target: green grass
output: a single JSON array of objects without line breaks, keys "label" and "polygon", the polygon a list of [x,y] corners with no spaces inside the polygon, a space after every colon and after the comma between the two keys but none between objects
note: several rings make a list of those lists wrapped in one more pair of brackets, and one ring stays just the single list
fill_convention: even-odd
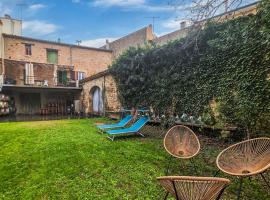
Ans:
[{"label": "green grass", "polygon": [[[71,120],[31,122],[0,123],[0,199],[95,199],[162,199],[164,192],[158,185],[155,177],[164,175],[164,171],[168,158],[168,154],[164,150],[161,138],[149,136],[145,138],[136,137],[122,138],[112,142],[103,135],[99,134],[94,125],[96,121],[105,121],[105,119],[86,119],[82,120]],[[204,147],[203,153],[198,156],[195,160],[198,170],[198,174],[208,176],[214,173],[216,169],[214,162],[220,148],[214,145],[209,145]],[[255,180],[250,183],[246,181],[245,186],[245,199],[267,199],[267,190],[262,186],[260,182]],[[223,199],[234,199],[236,185],[234,180],[233,183],[226,191]],[[192,174],[190,162],[183,163],[181,174],[188,175]],[[179,160],[174,159],[172,164],[173,174],[179,174]]]}]

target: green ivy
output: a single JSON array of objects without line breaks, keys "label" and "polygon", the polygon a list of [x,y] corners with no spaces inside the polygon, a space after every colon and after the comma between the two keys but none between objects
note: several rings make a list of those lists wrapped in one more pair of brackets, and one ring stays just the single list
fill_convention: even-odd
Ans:
[{"label": "green ivy", "polygon": [[270,119],[270,82],[269,78],[270,70],[270,1],[264,0],[261,3],[257,14],[238,18],[221,23],[209,22],[206,27],[197,34],[197,32],[191,33],[184,39],[174,41],[163,46],[147,45],[143,48],[130,48],[119,57],[112,65],[110,69],[118,85],[119,95],[123,105],[130,106],[150,106],[154,109],[156,113],[161,113],[167,116],[180,115],[183,113],[190,113],[194,116],[205,116],[209,111],[209,101],[214,99],[218,104],[218,117],[214,120],[208,120],[210,125],[214,121],[226,125],[234,125],[247,130],[252,133],[270,133],[269,123]]}]

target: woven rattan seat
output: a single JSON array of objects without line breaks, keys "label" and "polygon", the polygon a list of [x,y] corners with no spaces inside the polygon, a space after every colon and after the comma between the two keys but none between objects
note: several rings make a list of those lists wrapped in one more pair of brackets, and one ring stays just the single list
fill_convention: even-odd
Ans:
[{"label": "woven rattan seat", "polygon": [[177,158],[181,158],[186,159],[191,158],[198,154],[200,150],[200,144],[198,139],[194,132],[189,128],[185,126],[179,125],[172,127],[166,134],[164,138],[164,146],[167,152],[171,155]]},{"label": "woven rattan seat", "polygon": [[249,176],[258,174],[263,172],[270,167],[270,138],[263,137],[261,138],[251,139],[233,145],[227,148],[220,153],[217,158],[216,163],[219,169],[225,173],[236,176]]},{"label": "woven rattan seat", "polygon": [[166,191],[168,191],[175,199],[180,200],[210,200],[219,199],[221,196],[225,188],[230,182],[229,180],[224,178],[207,177],[203,177],[181,176],[165,176],[163,177],[159,177],[157,178],[162,187],[164,187]]}]

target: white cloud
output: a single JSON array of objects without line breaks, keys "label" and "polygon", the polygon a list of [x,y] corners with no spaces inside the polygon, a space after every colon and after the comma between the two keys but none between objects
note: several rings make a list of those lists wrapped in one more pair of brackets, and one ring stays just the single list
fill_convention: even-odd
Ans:
[{"label": "white cloud", "polygon": [[179,20],[175,18],[173,19],[174,18],[170,19],[169,19],[165,21],[161,24],[163,28],[174,30],[179,29],[180,27],[180,23],[182,22],[186,22],[186,26],[189,26],[193,23],[189,20],[185,19],[181,19]]},{"label": "white cloud", "polygon": [[33,4],[29,6],[29,10],[32,11],[36,11],[46,7],[44,4]]},{"label": "white cloud", "polygon": [[72,0],[72,3],[80,3],[80,0]]},{"label": "white cloud", "polygon": [[167,5],[151,5],[145,0],[93,0],[95,1],[90,4],[96,7],[101,7],[105,8],[112,7],[120,7],[127,11],[134,10],[143,10],[149,12],[163,12],[172,11],[175,9],[171,6]]},{"label": "white cloud", "polygon": [[106,39],[108,39],[110,43],[111,42],[119,38],[98,38],[96,39],[82,41],[81,45],[86,46],[92,47],[96,47],[98,48],[104,46],[106,43]]},{"label": "white cloud", "polygon": [[23,21],[23,26],[22,24],[23,29],[23,33],[26,35],[33,36],[41,36],[50,34],[56,32],[60,27],[54,24],[46,22],[47,21],[34,20],[30,20],[32,21]]},{"label": "white cloud", "polygon": [[3,15],[7,14],[11,15],[12,13],[12,9],[9,7],[8,7],[6,3],[2,2],[0,2],[0,16],[5,16]]},{"label": "white cloud", "polygon": [[115,6],[125,7],[126,6],[136,6],[145,4],[145,0],[94,0],[93,5],[96,6],[108,7]]},{"label": "white cloud", "polygon": [[145,5],[140,5],[128,8],[125,10],[143,10],[149,12],[166,12],[172,11],[176,10],[172,7],[167,5],[159,6],[153,5],[143,4]]}]

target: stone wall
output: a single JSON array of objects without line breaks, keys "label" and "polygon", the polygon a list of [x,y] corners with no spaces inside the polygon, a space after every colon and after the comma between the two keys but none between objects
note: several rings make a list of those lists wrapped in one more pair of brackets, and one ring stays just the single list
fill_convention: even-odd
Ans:
[{"label": "stone wall", "polygon": [[83,103],[84,112],[87,113],[92,113],[93,111],[93,98],[92,100],[93,94],[93,88],[98,87],[101,89],[103,96],[103,100],[105,107],[104,113],[105,112],[112,112],[119,111],[121,107],[120,100],[119,102],[116,84],[112,76],[106,71],[105,72],[89,77],[82,82],[83,86],[83,90],[82,92],[81,99]]},{"label": "stone wall", "polygon": [[[5,59],[30,62],[43,63],[47,63],[47,49],[54,49],[58,51],[58,65],[74,66],[74,70],[77,71],[85,72],[87,77],[107,69],[108,65],[110,65],[112,61],[112,51],[108,50],[86,47],[79,46],[75,45],[70,45],[61,43],[46,41],[39,40],[28,38],[18,36],[4,35],[5,41]],[[32,44],[32,55],[25,55],[25,46],[26,42],[28,44]]]},{"label": "stone wall", "polygon": [[[130,34],[119,39],[114,41],[107,44],[107,48],[108,48],[113,51],[113,54],[114,58],[118,57],[124,51],[130,47],[134,47],[146,45],[144,44],[148,42],[148,41],[152,41],[155,37],[154,32],[153,34],[152,26],[150,25]],[[105,47],[106,46],[102,47],[105,48]]]},{"label": "stone wall", "polygon": [[167,34],[154,39],[153,41],[157,44],[159,45],[163,45],[169,42],[174,40],[183,38],[187,35],[190,30],[189,28],[183,28],[185,29],[181,29]]}]

